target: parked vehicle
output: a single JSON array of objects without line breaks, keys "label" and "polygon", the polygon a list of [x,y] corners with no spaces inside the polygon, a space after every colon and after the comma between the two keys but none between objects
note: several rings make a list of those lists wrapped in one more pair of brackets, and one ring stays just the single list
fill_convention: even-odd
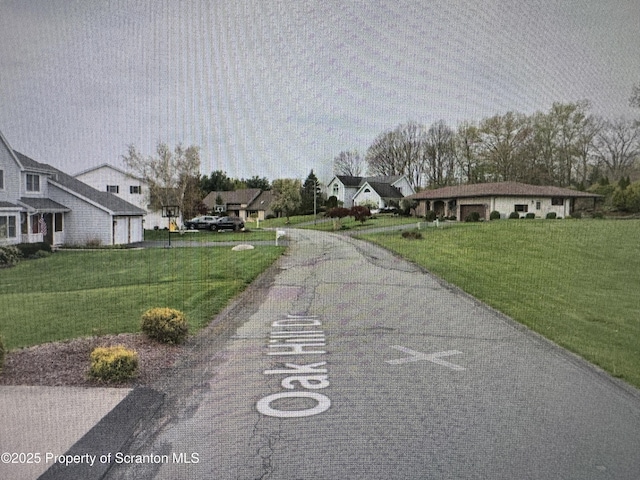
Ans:
[{"label": "parked vehicle", "polygon": [[220,217],[214,216],[199,216],[185,222],[184,224],[185,228],[189,230],[200,229],[213,229],[211,225],[215,224]]},{"label": "parked vehicle", "polygon": [[244,222],[241,218],[237,217],[231,217],[227,216],[219,218],[213,225],[212,223],[211,229],[216,231],[229,230],[237,231],[245,228]]}]

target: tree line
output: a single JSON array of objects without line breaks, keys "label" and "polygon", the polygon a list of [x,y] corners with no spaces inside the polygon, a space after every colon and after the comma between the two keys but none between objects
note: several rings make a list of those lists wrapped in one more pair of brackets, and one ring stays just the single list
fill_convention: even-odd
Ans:
[{"label": "tree line", "polygon": [[[366,170],[368,175],[406,175],[415,190],[460,184],[509,181],[592,190],[612,196],[615,189],[619,191],[613,204],[635,210],[640,197],[640,186],[629,182],[640,177],[640,121],[621,118],[609,120],[590,113],[590,104],[587,100],[570,103],[554,103],[548,111],[527,115],[517,112],[494,115],[477,122],[463,122],[454,129],[441,120],[427,126],[411,120],[379,134],[363,156],[355,150],[340,152],[334,159],[334,175],[362,176]],[[294,179],[281,179],[270,182],[266,177],[230,178],[222,169],[201,177],[199,147],[177,145],[172,151],[165,143],[159,143],[155,155],[142,156],[132,144],[122,159],[129,171],[146,182],[150,190],[149,204],[154,210],[163,205],[178,205],[185,218],[205,212],[202,200],[209,192],[255,188],[274,191],[274,210],[286,215],[311,213],[319,207],[320,189],[318,180],[312,169],[304,183]],[[633,88],[630,104],[640,109],[640,84]]]},{"label": "tree line", "polygon": [[[458,184],[510,181],[584,189],[604,178],[616,181],[629,175],[636,176],[640,168],[637,161],[640,156],[640,121],[622,119],[608,120],[590,113],[589,101],[570,103],[554,103],[548,111],[527,115],[516,112],[495,115],[476,122],[463,122],[454,129],[441,120],[428,127],[412,120],[378,134],[363,156],[356,151],[342,151],[334,160],[334,174],[360,176],[366,167],[368,175],[406,175],[414,188],[435,188]],[[639,94],[635,93],[630,104],[640,107]]]},{"label": "tree line", "polygon": [[297,179],[277,179],[271,182],[265,177],[254,176],[247,179],[243,178],[239,179],[230,177],[222,170],[213,171],[208,175],[200,175],[200,160],[199,147],[193,146],[186,148],[179,144],[172,150],[164,143],[160,142],[157,146],[155,155],[143,156],[134,145],[129,145],[127,154],[122,156],[123,162],[130,173],[143,180],[148,186],[148,204],[152,210],[159,210],[164,206],[171,205],[178,206],[184,218],[191,218],[199,214],[207,213],[207,208],[201,201],[211,192],[231,191],[249,188],[256,188],[264,191],[271,190],[275,196],[270,208],[279,214],[287,215],[313,213],[322,203],[319,181],[312,169],[304,183]]}]

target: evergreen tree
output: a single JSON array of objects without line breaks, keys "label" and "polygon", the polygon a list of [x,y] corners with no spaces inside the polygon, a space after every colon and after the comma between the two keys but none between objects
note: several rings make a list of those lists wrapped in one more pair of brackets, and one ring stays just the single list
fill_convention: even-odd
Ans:
[{"label": "evergreen tree", "polygon": [[312,169],[304,183],[301,190],[301,214],[309,214],[314,213],[314,193],[315,195],[316,206],[321,205],[321,201],[318,180]]}]

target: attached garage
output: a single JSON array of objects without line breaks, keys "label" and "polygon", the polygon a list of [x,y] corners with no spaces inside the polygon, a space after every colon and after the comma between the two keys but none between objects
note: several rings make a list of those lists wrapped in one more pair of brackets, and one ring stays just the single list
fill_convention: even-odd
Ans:
[{"label": "attached garage", "polygon": [[498,212],[502,218],[507,218],[513,212],[534,213],[535,218],[544,218],[551,213],[555,213],[557,217],[565,218],[572,213],[574,202],[579,199],[588,200],[594,209],[600,195],[559,187],[522,184],[517,182],[498,182],[492,183],[470,184],[444,187],[436,189],[427,189],[406,198],[419,202],[415,212],[419,215],[425,215],[427,211],[434,211],[437,215],[456,216],[458,221],[464,221],[471,213],[478,213],[481,220],[489,220],[489,212]]},{"label": "attached garage", "polygon": [[460,205],[460,213],[459,220],[464,221],[471,213],[476,212],[480,215],[480,219],[487,219],[486,210],[486,204],[469,204],[467,205]]},{"label": "attached garage", "polygon": [[117,245],[141,242],[143,239],[142,217],[136,216],[113,216],[113,244]]}]

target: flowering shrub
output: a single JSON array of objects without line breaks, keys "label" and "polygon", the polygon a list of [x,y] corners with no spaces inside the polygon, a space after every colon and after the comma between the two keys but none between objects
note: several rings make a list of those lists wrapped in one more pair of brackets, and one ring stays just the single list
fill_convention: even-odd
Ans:
[{"label": "flowering shrub", "polygon": [[126,380],[136,375],[138,364],[138,356],[136,352],[128,349],[123,346],[115,346],[113,347],[98,347],[93,350],[90,356],[91,364],[89,376],[93,378],[109,382],[112,381],[117,382]]},{"label": "flowering shrub", "polygon": [[188,332],[188,324],[183,313],[177,310],[169,308],[154,308],[145,312],[142,317],[141,328],[146,335],[153,339],[163,343],[174,344],[180,343],[186,336]]}]

